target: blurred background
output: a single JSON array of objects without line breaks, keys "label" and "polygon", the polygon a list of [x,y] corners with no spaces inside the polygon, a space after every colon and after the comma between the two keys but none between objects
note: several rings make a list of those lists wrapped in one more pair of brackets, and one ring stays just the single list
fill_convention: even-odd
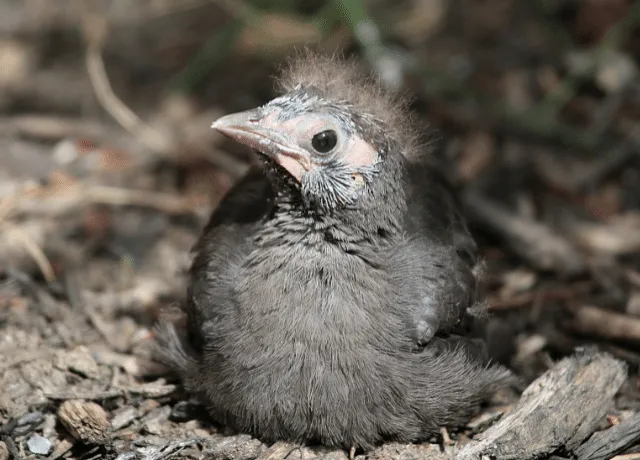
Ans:
[{"label": "blurred background", "polygon": [[[484,257],[491,316],[490,329],[494,352],[526,380],[531,380],[579,344],[594,343],[631,364],[632,378],[623,393],[625,407],[640,407],[640,216],[640,0],[193,0],[0,0],[0,329],[0,354],[22,363],[19,353],[75,353],[80,345],[101,366],[118,370],[131,382],[157,374],[144,345],[159,311],[183,301],[190,248],[215,205],[252,162],[252,153],[210,130],[211,121],[226,113],[252,108],[273,98],[273,77],[285,59],[304,46],[355,57],[392,90],[407,92],[434,153],[450,159],[450,175],[460,190]],[[21,415],[43,396],[32,391],[0,397],[0,421]],[[17,388],[22,378],[7,362],[0,366],[0,388]],[[49,391],[63,391],[70,380],[48,378]]]}]

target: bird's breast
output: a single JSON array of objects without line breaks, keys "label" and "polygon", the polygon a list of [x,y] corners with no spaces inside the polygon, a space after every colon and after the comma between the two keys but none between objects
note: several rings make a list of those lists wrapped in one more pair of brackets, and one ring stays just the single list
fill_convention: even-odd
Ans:
[{"label": "bird's breast", "polygon": [[264,349],[285,350],[296,353],[306,347],[313,351],[330,354],[346,347],[361,347],[371,343],[384,346],[385,339],[392,341],[404,333],[405,324],[401,319],[396,304],[393,286],[384,268],[373,268],[356,256],[342,253],[334,248],[323,247],[292,250],[284,248],[262,251],[265,257],[241,268],[236,287],[237,308],[234,312],[234,323],[244,330],[243,337],[250,338],[251,346],[258,345]]},{"label": "bird's breast", "polygon": [[245,264],[239,269],[235,286],[235,308],[227,310],[208,334],[211,339],[207,365],[215,369],[208,383],[214,406],[231,414],[236,421],[251,413],[251,420],[263,420],[267,429],[289,430],[291,424],[315,434],[324,433],[331,427],[337,433],[347,432],[362,419],[356,415],[361,410],[378,411],[386,404],[390,413],[404,403],[411,359],[409,340],[401,315],[394,305],[393,289],[384,271],[373,269],[356,257],[336,254],[326,250],[275,250],[264,259]]}]

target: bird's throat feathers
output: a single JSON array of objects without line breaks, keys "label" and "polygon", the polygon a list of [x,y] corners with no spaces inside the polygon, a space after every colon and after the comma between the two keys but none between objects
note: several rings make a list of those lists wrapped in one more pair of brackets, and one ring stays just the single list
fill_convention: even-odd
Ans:
[{"label": "bird's throat feathers", "polygon": [[[324,207],[321,202],[311,202],[302,195],[300,188],[295,181],[281,182],[274,186],[274,202],[272,210],[265,218],[262,227],[256,236],[256,244],[262,248],[270,246],[295,246],[300,243],[319,248],[327,244],[336,246],[348,253],[354,253],[363,248],[376,248],[392,244],[395,239],[401,236],[401,226],[406,214],[406,178],[405,173],[406,163],[401,156],[390,156],[384,167],[374,173],[376,177],[371,179],[370,186],[363,188],[361,195],[354,201],[339,207]],[[328,193],[336,193],[335,183]],[[280,174],[274,173],[276,177],[283,178]]]}]

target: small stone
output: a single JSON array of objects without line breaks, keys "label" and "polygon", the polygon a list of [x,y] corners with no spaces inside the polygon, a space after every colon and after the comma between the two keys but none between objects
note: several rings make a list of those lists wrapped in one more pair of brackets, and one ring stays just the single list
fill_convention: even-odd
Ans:
[{"label": "small stone", "polygon": [[32,435],[27,442],[28,449],[32,453],[40,455],[48,455],[51,451],[53,447],[52,443],[48,439],[36,434]]},{"label": "small stone", "polygon": [[63,403],[58,410],[58,416],[65,427],[69,432],[73,438],[91,444],[104,444],[109,437],[110,424],[107,414],[101,406],[93,402],[78,400],[68,400]]}]

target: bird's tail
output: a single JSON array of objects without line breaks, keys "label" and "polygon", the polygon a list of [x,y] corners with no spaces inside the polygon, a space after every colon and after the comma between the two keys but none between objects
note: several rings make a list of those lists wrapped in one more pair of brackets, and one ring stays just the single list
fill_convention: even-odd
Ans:
[{"label": "bird's tail", "polygon": [[465,423],[479,408],[482,403],[490,399],[496,392],[509,386],[517,384],[517,379],[511,371],[501,365],[492,363],[487,357],[483,340],[452,336],[445,339],[437,338],[425,352],[430,353],[428,370],[423,376],[419,385],[424,389],[422,407],[428,408],[430,421],[436,423],[437,427],[446,426],[459,426]]},{"label": "bird's tail", "polygon": [[194,384],[198,381],[197,376],[197,371],[199,364],[196,353],[191,348],[186,337],[181,336],[172,322],[161,320],[154,328],[154,334],[155,338],[152,350],[154,357],[161,362],[173,369],[182,379],[184,383],[189,383]]}]

